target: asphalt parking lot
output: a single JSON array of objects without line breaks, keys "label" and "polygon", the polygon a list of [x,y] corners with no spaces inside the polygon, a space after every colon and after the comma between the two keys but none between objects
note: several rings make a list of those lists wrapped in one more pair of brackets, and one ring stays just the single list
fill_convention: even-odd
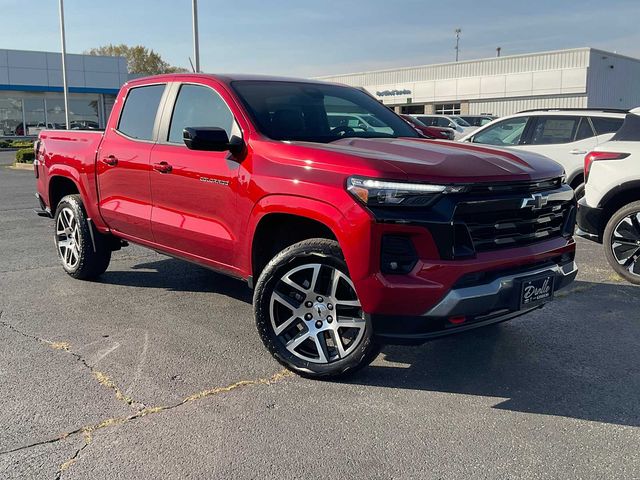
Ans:
[{"label": "asphalt parking lot", "polygon": [[[386,347],[373,365],[343,382],[309,381],[283,371],[262,346],[253,325],[250,291],[243,283],[136,246],[115,253],[110,268],[97,283],[76,281],[64,274],[56,259],[50,221],[34,215],[34,174],[0,166],[0,455],[0,478],[512,478],[640,478],[640,289],[620,281],[608,267],[599,246],[578,240],[578,260],[581,271],[577,282],[544,309],[510,322],[414,347]],[[12,154],[0,153],[0,163],[9,164]]]}]

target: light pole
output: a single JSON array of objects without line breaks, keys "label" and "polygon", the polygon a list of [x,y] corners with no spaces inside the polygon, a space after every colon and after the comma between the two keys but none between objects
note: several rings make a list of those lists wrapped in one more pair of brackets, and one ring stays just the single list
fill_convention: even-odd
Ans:
[{"label": "light pole", "polygon": [[60,33],[61,35],[62,61],[63,94],[64,98],[65,120],[66,129],[68,130],[70,127],[69,117],[68,96],[67,76],[66,65],[66,44],[65,35],[64,12],[63,0],[59,0]]},{"label": "light pole", "polygon": [[195,72],[198,73],[200,72],[199,42],[198,25],[197,0],[192,0],[192,13],[193,35],[193,51],[195,67]]},{"label": "light pole", "polygon": [[459,59],[459,43],[460,35],[462,31],[460,28],[456,28],[454,32],[456,35],[456,42],[455,49],[456,53],[455,60],[457,63]]}]

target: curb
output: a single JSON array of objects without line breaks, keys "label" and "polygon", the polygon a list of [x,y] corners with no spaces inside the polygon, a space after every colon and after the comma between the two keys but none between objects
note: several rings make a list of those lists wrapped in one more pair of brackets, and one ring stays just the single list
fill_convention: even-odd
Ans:
[{"label": "curb", "polygon": [[33,163],[15,163],[11,165],[10,164],[9,168],[19,170],[33,170]]}]

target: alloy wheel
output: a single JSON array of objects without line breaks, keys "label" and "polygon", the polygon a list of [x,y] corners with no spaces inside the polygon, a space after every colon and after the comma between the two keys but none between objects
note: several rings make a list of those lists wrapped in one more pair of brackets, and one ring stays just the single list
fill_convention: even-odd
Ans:
[{"label": "alloy wheel", "polygon": [[78,223],[75,215],[72,209],[65,207],[59,213],[56,224],[56,236],[58,252],[64,265],[68,270],[72,270],[77,267],[80,257],[80,244]]},{"label": "alloy wheel", "polygon": [[633,275],[640,276],[640,212],[634,212],[621,220],[615,228],[612,235],[611,242],[611,246],[614,257],[619,264]]},{"label": "alloy wheel", "polygon": [[304,361],[323,364],[334,362],[347,357],[355,350],[364,336],[366,325],[361,306],[352,282],[346,274],[334,267],[325,264],[313,263],[295,267],[282,276],[272,293],[270,301],[270,313],[271,325],[275,334],[289,352]]}]

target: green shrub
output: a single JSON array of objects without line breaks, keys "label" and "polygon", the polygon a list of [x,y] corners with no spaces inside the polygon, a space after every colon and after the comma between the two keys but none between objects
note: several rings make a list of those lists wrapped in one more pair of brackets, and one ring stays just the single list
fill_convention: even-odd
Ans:
[{"label": "green shrub", "polygon": [[10,141],[0,140],[0,148],[9,148],[11,145]]},{"label": "green shrub", "polygon": [[33,148],[25,148],[16,151],[16,162],[19,163],[28,163],[32,162],[35,158],[35,154],[33,150]]}]

